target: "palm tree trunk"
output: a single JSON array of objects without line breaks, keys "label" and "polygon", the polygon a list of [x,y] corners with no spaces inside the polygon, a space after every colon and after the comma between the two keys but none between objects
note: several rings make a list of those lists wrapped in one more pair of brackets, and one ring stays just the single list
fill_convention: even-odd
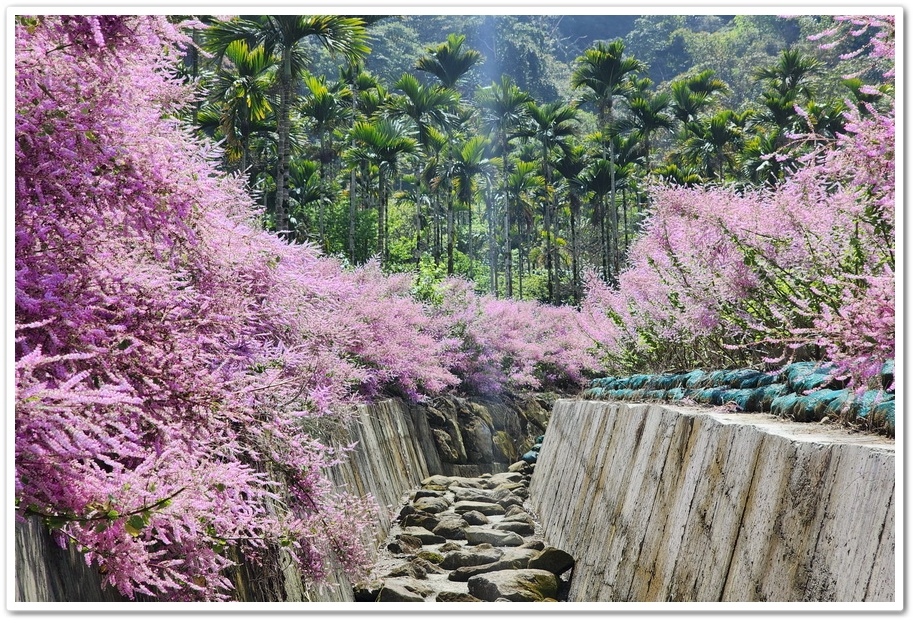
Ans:
[{"label": "palm tree trunk", "polygon": [[447,204],[447,274],[450,276],[454,274],[454,260],[455,232],[454,213],[452,197],[450,191],[448,191]]},{"label": "palm tree trunk", "polygon": [[[619,259],[619,220],[616,202],[613,202],[610,207],[613,249],[614,273],[614,281],[615,283],[620,270]],[[614,197],[614,193],[612,191],[612,201]]]},{"label": "palm tree trunk", "polygon": [[379,168],[379,181],[378,185],[379,191],[379,202],[377,216],[377,246],[376,251],[379,256],[381,262],[384,264],[386,260],[385,256],[386,240],[386,211],[384,187],[384,174],[381,168]]},{"label": "palm tree trunk", "polygon": [[578,303],[580,299],[579,266],[577,232],[577,210],[573,209],[571,204],[570,209],[570,227],[572,254],[572,280],[574,297],[574,301]]},{"label": "palm tree trunk", "polygon": [[503,172],[505,221],[505,236],[506,270],[507,298],[513,298],[512,263],[511,234],[511,217],[508,176],[508,140],[504,133],[502,138],[503,148],[503,157],[502,162]]},{"label": "palm tree trunk", "polygon": [[326,136],[322,133],[320,167],[319,171],[320,177],[321,196],[319,200],[319,236],[320,246],[323,252],[328,253],[327,243],[325,216],[325,206],[324,197],[326,190],[327,182],[326,159],[329,148]]},{"label": "palm tree trunk", "polygon": [[604,196],[599,197],[600,223],[601,240],[602,254],[602,269],[604,278],[607,283],[610,283],[610,251],[609,234],[607,220],[607,213]]},{"label": "palm tree trunk", "polygon": [[288,219],[287,208],[289,192],[287,183],[289,170],[290,148],[289,140],[291,123],[290,118],[290,113],[292,94],[292,83],[291,60],[289,52],[284,52],[282,63],[280,79],[280,103],[277,113],[278,151],[275,204],[276,226],[279,231],[284,231],[288,229]]},{"label": "palm tree trunk", "polygon": [[469,261],[469,271],[468,276],[471,281],[474,281],[474,276],[475,272],[474,267],[474,256],[473,235],[472,231],[473,213],[472,203],[468,203],[468,240],[467,245]]},{"label": "palm tree trunk", "polygon": [[490,293],[494,296],[498,296],[496,262],[497,264],[497,254],[495,234],[495,218],[492,192],[488,186],[485,192],[485,197],[488,231],[489,273]]},{"label": "palm tree trunk", "polygon": [[348,244],[349,256],[351,265],[355,265],[356,261],[355,239],[356,217],[356,195],[357,191],[356,184],[356,171],[354,166],[350,172],[350,190],[349,221]]}]

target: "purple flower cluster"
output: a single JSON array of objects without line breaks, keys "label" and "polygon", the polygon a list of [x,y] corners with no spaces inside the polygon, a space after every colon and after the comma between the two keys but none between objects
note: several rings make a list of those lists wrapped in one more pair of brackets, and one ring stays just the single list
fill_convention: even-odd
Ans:
[{"label": "purple flower cluster", "polygon": [[189,88],[171,75],[185,40],[164,18],[107,16],[17,18],[15,47],[16,253],[15,259],[16,343],[15,491],[18,514],[41,516],[64,544],[72,544],[124,595],[155,594],[170,600],[224,600],[232,597],[227,573],[235,550],[255,564],[283,549],[309,580],[321,581],[333,557],[355,575],[370,561],[360,535],[369,527],[375,502],[336,492],[323,473],[348,452],[326,433],[347,418],[345,406],[386,394],[416,399],[462,385],[477,392],[576,384],[594,363],[576,311],[476,297],[466,283],[453,282],[442,306],[429,306],[412,298],[408,276],[384,274],[375,263],[350,271],[308,246],[288,244],[255,226],[255,207],[238,180],[217,174],[212,146],[198,140],[178,122],[176,112],[189,103]]},{"label": "purple flower cluster", "polygon": [[[895,352],[895,110],[893,97],[882,96],[878,104],[869,104],[864,112],[849,102],[845,132],[834,141],[812,136],[793,137],[818,146],[802,159],[802,167],[775,189],[760,191],[659,186],[651,191],[652,211],[644,223],[641,236],[630,249],[628,268],[620,275],[619,287],[611,289],[592,276],[583,310],[592,317],[592,335],[603,344],[613,366],[625,367],[628,362],[659,369],[774,363],[794,357],[821,357],[852,378],[854,386],[863,390]],[[894,58],[893,18],[839,18],[840,26],[826,37],[846,36],[850,24],[856,36],[873,28],[869,54]],[[867,85],[863,90],[876,96],[880,91]]]}]

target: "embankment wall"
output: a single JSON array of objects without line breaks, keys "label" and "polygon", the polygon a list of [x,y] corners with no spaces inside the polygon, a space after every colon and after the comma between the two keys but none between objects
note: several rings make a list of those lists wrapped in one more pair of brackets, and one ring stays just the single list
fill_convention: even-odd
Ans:
[{"label": "embankment wall", "polygon": [[610,402],[557,400],[531,483],[531,502],[551,544],[571,553],[576,560],[569,601],[626,602],[684,601],[699,602],[766,601],[894,601],[895,591],[895,456],[893,440],[852,434],[822,426],[778,422],[771,416]]}]

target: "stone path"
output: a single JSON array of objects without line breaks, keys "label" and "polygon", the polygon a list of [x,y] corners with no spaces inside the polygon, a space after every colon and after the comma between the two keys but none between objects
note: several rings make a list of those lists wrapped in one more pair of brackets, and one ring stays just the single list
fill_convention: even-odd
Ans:
[{"label": "stone path", "polygon": [[567,553],[545,545],[537,523],[526,508],[529,481],[533,466],[519,461],[507,472],[477,477],[433,476],[424,480],[420,489],[409,492],[379,556],[369,580],[353,588],[356,601],[415,602],[520,601],[565,601],[574,560]]}]

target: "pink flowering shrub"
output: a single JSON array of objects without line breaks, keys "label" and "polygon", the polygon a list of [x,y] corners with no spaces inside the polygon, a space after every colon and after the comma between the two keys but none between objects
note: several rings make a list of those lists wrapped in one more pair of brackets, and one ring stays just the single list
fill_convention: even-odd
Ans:
[{"label": "pink flowering shrub", "polygon": [[441,331],[445,331],[444,339],[451,340],[454,349],[448,361],[452,371],[461,379],[463,388],[472,393],[491,394],[507,389],[526,390],[579,388],[585,381],[587,373],[597,371],[599,363],[594,353],[595,343],[585,331],[580,313],[570,307],[552,307],[529,301],[508,300],[474,294],[471,283],[457,279],[450,279],[442,284],[442,301],[436,311],[436,321]]},{"label": "pink flowering shrub", "polygon": [[394,393],[414,400],[464,384],[470,389],[539,388],[580,382],[591,360],[574,312],[475,297],[468,289],[438,310],[411,298],[408,277],[384,275],[375,263],[350,271],[308,246],[289,244],[253,225],[254,206],[238,180],[217,174],[215,151],[181,126],[175,113],[189,102],[189,90],[170,74],[185,40],[165,19],[156,17],[45,17],[16,20],[15,491],[17,514],[41,516],[63,545],[74,544],[123,595],[152,594],[171,600],[224,600],[232,596],[228,573],[235,550],[255,564],[287,552],[308,581],[322,581],[334,556],[349,573],[360,574],[370,562],[360,534],[371,524],[374,502],[336,492],[322,473],[347,455],[349,446],[332,443],[328,432],[346,419],[346,405]]},{"label": "pink flowering shrub", "polygon": [[[652,190],[652,211],[638,240],[633,244],[617,290],[608,289],[592,277],[583,309],[594,318],[594,336],[603,342],[610,365],[618,368],[750,365],[799,357],[829,360],[862,388],[895,353],[894,294],[895,232],[895,141],[894,102],[889,98],[878,105],[870,105],[863,116],[850,102],[845,133],[832,142],[819,137],[795,137],[819,141],[819,147],[801,159],[802,167],[776,189],[738,192],[727,188],[690,188],[659,186]],[[880,27],[871,44],[873,54],[893,57],[893,19],[844,19],[859,28]]]},{"label": "pink flowering shrub", "polygon": [[[255,563],[272,551],[286,549],[309,580],[322,580],[331,555],[356,574],[369,563],[359,535],[370,522],[371,499],[355,500],[331,490],[321,470],[339,460],[346,449],[327,446],[304,429],[308,418],[330,417],[330,408],[351,398],[368,373],[347,341],[355,325],[331,321],[347,297],[361,296],[356,283],[341,283],[339,266],[305,247],[292,247],[248,224],[251,203],[237,182],[217,176],[205,149],[170,116],[186,100],[187,90],[166,73],[180,37],[163,18],[42,18],[20,20],[16,29],[16,498],[19,513],[41,515],[65,543],[74,542],[110,583],[126,595],[151,592],[172,600],[224,600],[232,589],[225,575],[231,545]],[[291,494],[278,499],[281,483]]]}]

